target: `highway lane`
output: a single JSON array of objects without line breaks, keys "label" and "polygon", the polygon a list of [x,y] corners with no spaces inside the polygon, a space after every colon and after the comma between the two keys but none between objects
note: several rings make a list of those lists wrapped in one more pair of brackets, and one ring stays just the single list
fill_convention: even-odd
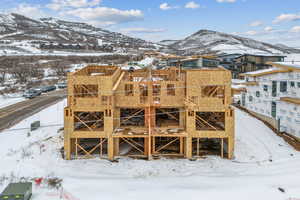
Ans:
[{"label": "highway lane", "polygon": [[42,95],[35,98],[23,101],[6,107],[0,109],[0,131],[11,127],[14,125],[27,117],[32,115],[49,106],[66,98],[66,90],[58,90],[56,91],[50,92]]}]

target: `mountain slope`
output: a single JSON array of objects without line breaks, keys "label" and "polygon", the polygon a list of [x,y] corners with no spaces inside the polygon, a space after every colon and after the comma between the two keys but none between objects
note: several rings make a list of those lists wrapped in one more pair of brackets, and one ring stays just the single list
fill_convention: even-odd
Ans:
[{"label": "mountain slope", "polygon": [[15,14],[0,14],[0,36],[1,42],[0,51],[6,49],[8,53],[15,51],[15,53],[29,53],[27,52],[35,53],[42,52],[45,50],[41,49],[40,50],[41,44],[58,43],[54,45],[47,46],[48,50],[57,50],[58,46],[60,50],[74,50],[77,44],[86,50],[86,46],[94,46],[93,50],[95,50],[95,45],[99,47],[96,51],[106,51],[106,48],[101,49],[99,46],[112,46],[116,50],[122,48],[128,50],[128,49],[149,48],[149,49],[156,48],[155,44],[141,39],[129,37],[119,33],[109,31],[86,24],[87,23],[70,22],[53,18],[43,18],[38,20],[34,20],[21,15]]},{"label": "mountain slope", "polygon": [[224,33],[214,31],[206,30],[201,30],[184,39],[176,42],[168,46],[172,49],[180,50],[184,54],[190,54],[213,53],[273,53],[277,53],[281,54],[290,53],[300,53],[300,50],[295,49],[284,46],[279,46],[257,41],[252,39],[242,37]]}]

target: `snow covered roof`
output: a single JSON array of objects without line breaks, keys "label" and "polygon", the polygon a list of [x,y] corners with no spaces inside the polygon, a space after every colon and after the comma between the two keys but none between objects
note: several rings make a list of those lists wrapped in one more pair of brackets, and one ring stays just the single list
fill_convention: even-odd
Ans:
[{"label": "snow covered roof", "polygon": [[246,85],[231,85],[231,88],[234,89],[242,89],[246,88]]},{"label": "snow covered roof", "polygon": [[246,82],[244,79],[232,79],[232,84],[242,84]]},{"label": "snow covered roof", "polygon": [[245,56],[251,56],[266,57],[287,57],[287,56],[279,54],[264,53],[254,54],[246,54],[248,53],[244,54],[238,57],[237,58]]},{"label": "snow covered roof", "polygon": [[277,67],[290,70],[300,70],[300,62],[294,63],[296,62],[290,61],[292,62],[274,62],[269,64],[271,64],[276,67]]},{"label": "snow covered roof", "polygon": [[276,73],[288,72],[289,71],[280,68],[274,67],[272,68],[271,68],[260,70],[249,72],[241,74],[241,76],[248,76],[253,77],[266,75]]}]

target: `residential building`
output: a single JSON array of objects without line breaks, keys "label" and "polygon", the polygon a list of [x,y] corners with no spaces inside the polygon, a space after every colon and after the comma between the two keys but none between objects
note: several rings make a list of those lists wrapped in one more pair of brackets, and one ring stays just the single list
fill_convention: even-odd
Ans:
[{"label": "residential building", "polygon": [[200,57],[196,58],[188,58],[180,60],[180,66],[184,69],[188,69],[205,68],[214,68],[219,66],[219,61],[216,59],[205,57]]},{"label": "residential building", "polygon": [[240,56],[235,59],[236,64],[235,69],[237,74],[243,73],[260,70],[269,68],[272,66],[271,65],[267,63],[271,62],[283,62],[285,57],[285,56],[280,55],[276,55],[272,54],[268,55],[262,54],[263,55],[255,54],[245,54]]},{"label": "residential building", "polygon": [[272,68],[250,72],[243,74],[246,81],[246,92],[242,93],[241,105],[262,119],[266,121],[281,132],[287,133],[297,138],[300,138],[300,65],[291,64],[291,63],[278,62],[276,63],[270,63]]},{"label": "residential building", "polygon": [[230,70],[232,72],[232,76],[234,79],[239,78],[239,68],[237,67],[235,59],[241,56],[243,54],[226,54],[222,55],[219,55],[218,58],[219,62],[220,60],[220,65],[224,67],[226,69]]},{"label": "residential building", "polygon": [[170,156],[190,158],[207,155],[218,155],[222,157],[233,158],[234,146],[234,111],[231,107],[231,73],[223,68],[195,69],[182,70],[175,67],[163,70],[153,70],[149,68],[137,70],[126,70],[113,66],[89,66],[68,75],[68,104],[65,110],[64,145],[66,159],[98,156],[102,158],[105,157],[111,160],[122,156],[144,158],[150,159],[159,156]]}]

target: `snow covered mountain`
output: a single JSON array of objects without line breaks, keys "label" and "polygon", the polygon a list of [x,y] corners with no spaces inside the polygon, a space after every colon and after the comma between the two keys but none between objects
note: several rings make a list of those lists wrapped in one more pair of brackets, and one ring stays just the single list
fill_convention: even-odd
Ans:
[{"label": "snow covered mountain", "polygon": [[177,40],[163,40],[159,42],[159,44],[169,46],[167,45],[171,45],[179,41]]},{"label": "snow covered mountain", "polygon": [[0,52],[13,53],[39,53],[51,50],[69,51],[82,50],[91,50],[99,52],[104,51],[102,52],[112,51],[112,49],[121,49],[125,50],[142,48],[151,49],[156,48],[157,45],[154,44],[141,39],[129,37],[120,33],[112,32],[83,23],[65,21],[53,18],[44,18],[36,20],[20,15],[12,13],[13,14],[0,14]]},{"label": "snow covered mountain", "polygon": [[0,55],[7,54],[30,54],[45,53],[47,54],[61,52],[73,53],[84,52],[92,53],[97,52],[116,52],[121,53],[128,52],[132,52],[136,53],[140,50],[155,50],[159,49],[164,52],[188,55],[194,54],[213,53],[277,53],[281,54],[296,53],[300,53],[300,50],[295,49],[282,45],[273,45],[238,36],[207,30],[201,30],[194,34],[182,40],[164,40],[157,44],[140,39],[127,36],[117,32],[113,32],[84,23],[66,21],[53,18],[44,18],[36,20],[17,14],[0,14]]},{"label": "snow covered mountain", "polygon": [[187,55],[191,54],[214,53],[254,53],[259,54],[272,53],[277,54],[300,53],[300,50],[291,48],[281,45],[274,45],[239,36],[208,30],[201,30],[184,39],[171,44],[167,45],[169,48],[182,54],[187,54]]}]

